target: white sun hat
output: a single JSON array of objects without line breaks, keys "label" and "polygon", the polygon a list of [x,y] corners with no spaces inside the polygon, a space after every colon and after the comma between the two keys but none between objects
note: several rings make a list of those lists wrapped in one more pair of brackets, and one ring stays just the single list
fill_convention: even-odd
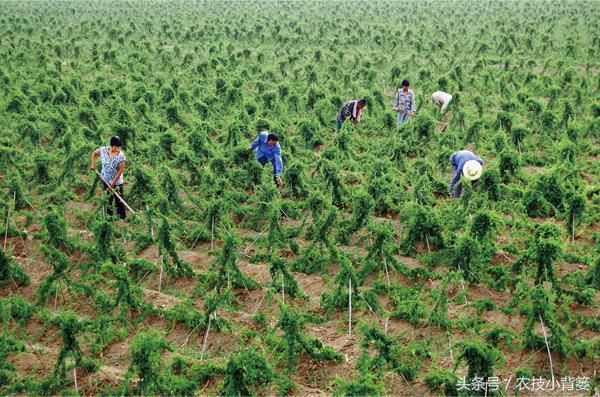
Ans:
[{"label": "white sun hat", "polygon": [[479,179],[482,173],[482,167],[480,163],[478,161],[474,160],[468,160],[464,165],[463,170],[463,174],[465,178],[472,181],[475,180]]}]

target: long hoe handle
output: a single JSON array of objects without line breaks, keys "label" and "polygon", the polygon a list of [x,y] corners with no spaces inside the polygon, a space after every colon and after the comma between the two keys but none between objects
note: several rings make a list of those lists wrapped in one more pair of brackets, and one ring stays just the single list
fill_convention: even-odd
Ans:
[{"label": "long hoe handle", "polygon": [[110,186],[102,177],[98,171],[99,170],[95,170],[95,171],[98,176],[111,192],[119,199],[132,214],[137,214],[114,189],[110,187]]}]

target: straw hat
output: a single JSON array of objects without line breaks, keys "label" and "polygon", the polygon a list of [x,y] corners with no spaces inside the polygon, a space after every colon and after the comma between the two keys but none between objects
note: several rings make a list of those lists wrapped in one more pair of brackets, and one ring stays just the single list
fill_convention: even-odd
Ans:
[{"label": "straw hat", "polygon": [[482,173],[482,167],[480,163],[478,161],[474,160],[470,160],[465,163],[465,164],[463,168],[463,174],[465,178],[472,181],[475,180],[479,179]]}]

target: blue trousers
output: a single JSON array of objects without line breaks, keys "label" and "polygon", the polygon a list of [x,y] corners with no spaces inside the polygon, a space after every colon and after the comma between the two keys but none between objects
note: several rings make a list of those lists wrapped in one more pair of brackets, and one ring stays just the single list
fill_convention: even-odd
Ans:
[{"label": "blue trousers", "polygon": [[400,129],[402,124],[410,118],[410,116],[406,114],[402,113],[399,112],[398,115],[397,128]]},{"label": "blue trousers", "polygon": [[336,117],[337,124],[337,128],[338,130],[342,129],[343,124],[345,120],[340,120],[340,119]]}]

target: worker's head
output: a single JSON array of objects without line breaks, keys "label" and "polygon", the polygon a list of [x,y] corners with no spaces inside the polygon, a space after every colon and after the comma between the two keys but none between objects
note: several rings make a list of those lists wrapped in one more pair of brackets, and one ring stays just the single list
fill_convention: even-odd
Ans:
[{"label": "worker's head", "polygon": [[406,79],[402,81],[402,88],[404,92],[407,92],[409,88],[410,85],[409,80]]},{"label": "worker's head", "polygon": [[275,146],[278,142],[279,139],[277,135],[273,133],[269,133],[267,137],[267,144],[270,146]]},{"label": "worker's head", "polygon": [[463,176],[467,179],[472,181],[477,180],[479,179],[482,173],[482,166],[478,161],[474,160],[469,160],[464,164],[463,169]]},{"label": "worker's head", "polygon": [[116,147],[120,148],[122,145],[122,144],[121,140],[119,136],[112,136],[110,140],[110,146],[112,147]]},{"label": "worker's head", "polygon": [[358,100],[358,106],[359,108],[363,108],[367,106],[368,102],[367,99],[363,98]]}]

